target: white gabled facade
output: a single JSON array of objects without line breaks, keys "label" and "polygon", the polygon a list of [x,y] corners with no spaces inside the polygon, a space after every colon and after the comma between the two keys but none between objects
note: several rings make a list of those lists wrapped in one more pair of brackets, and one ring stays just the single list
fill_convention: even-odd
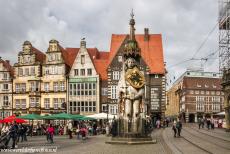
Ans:
[{"label": "white gabled facade", "polygon": [[12,84],[13,78],[12,73],[10,69],[12,69],[9,63],[9,61],[5,60],[7,61],[2,60],[0,56],[0,119],[4,118],[5,117],[10,116],[12,113]]},{"label": "white gabled facade", "polygon": [[69,113],[76,114],[74,113],[79,113],[83,115],[87,115],[92,114],[99,113],[99,106],[100,108],[99,101],[100,92],[99,85],[100,81],[99,80],[99,76],[96,70],[94,65],[93,60],[90,56],[89,52],[88,52],[86,47],[86,43],[83,39],[81,42],[81,46],[77,54],[69,74],[68,91],[68,105]]}]

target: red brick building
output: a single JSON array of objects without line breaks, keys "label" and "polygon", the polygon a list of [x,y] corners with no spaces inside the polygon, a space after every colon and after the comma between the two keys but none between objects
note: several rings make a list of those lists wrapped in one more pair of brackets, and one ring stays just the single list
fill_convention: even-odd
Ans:
[{"label": "red brick building", "polygon": [[221,90],[221,79],[218,73],[209,72],[197,71],[186,71],[176,82],[177,89],[175,93],[179,99],[179,113],[182,119],[187,122],[196,122],[198,117],[213,117],[213,115],[224,110],[224,94]]}]

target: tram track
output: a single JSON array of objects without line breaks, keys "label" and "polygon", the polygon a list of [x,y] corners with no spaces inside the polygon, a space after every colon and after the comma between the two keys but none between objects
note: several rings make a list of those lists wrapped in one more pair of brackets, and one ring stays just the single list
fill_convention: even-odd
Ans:
[{"label": "tram track", "polygon": [[[198,132],[188,127],[185,127],[184,130],[194,136],[204,141],[208,141],[208,142],[217,146],[225,149],[230,150],[230,141],[223,140],[222,138],[217,138],[211,135],[205,134],[207,133],[199,134],[200,135],[194,134]],[[185,129],[189,129],[189,131],[187,130]],[[200,131],[199,133],[201,133]]]},{"label": "tram track", "polygon": [[[196,130],[196,131],[209,136],[212,137],[217,138],[221,140],[223,140],[230,143],[230,139],[228,140],[229,139],[225,139],[221,137],[219,137],[215,135],[210,135],[210,132],[204,129],[199,129],[194,126],[187,126],[187,128],[191,128],[195,130]],[[220,134],[214,131],[211,132],[214,133],[218,135],[220,135]]]},{"label": "tram track", "polygon": [[168,129],[163,132],[163,136],[164,140],[166,140],[169,142],[166,142],[171,150],[174,152],[172,153],[181,154],[195,153],[198,154],[205,154],[203,153],[213,154],[212,152],[207,150],[200,146],[196,144],[195,144],[188,139],[184,137],[178,137],[180,138],[176,137],[177,138],[172,137],[173,135],[172,133],[169,137],[169,134],[171,130],[169,129]]}]

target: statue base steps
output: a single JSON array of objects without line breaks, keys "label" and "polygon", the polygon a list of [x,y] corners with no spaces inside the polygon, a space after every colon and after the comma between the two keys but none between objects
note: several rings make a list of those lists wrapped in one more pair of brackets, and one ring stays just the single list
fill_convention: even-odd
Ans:
[{"label": "statue base steps", "polygon": [[152,137],[137,138],[129,137],[131,138],[119,137],[112,137],[111,140],[105,142],[105,143],[110,144],[126,144],[130,145],[143,144],[156,144],[157,142],[156,140],[151,138]]}]

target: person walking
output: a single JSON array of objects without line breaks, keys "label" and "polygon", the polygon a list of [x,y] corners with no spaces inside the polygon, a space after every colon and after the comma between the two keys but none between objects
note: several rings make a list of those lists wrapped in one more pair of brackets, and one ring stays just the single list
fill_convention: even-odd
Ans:
[{"label": "person walking", "polygon": [[176,126],[178,137],[180,137],[181,132],[182,128],[182,124],[180,119],[178,119],[177,123],[176,121]]},{"label": "person walking", "polygon": [[72,122],[70,120],[67,127],[68,127],[69,140],[70,139],[72,139],[72,133],[73,129]]},{"label": "person walking", "polygon": [[174,132],[174,136],[175,138],[177,133],[176,124],[176,120],[173,121],[172,129]]},{"label": "person walking", "polygon": [[201,118],[201,127],[204,128],[204,123],[205,119],[203,118]]},{"label": "person walking", "polygon": [[198,118],[198,124],[200,130],[201,124],[202,126],[201,118]]},{"label": "person walking", "polygon": [[54,130],[54,128],[51,123],[48,128],[48,131],[50,143],[54,143],[53,140]]},{"label": "person walking", "polygon": [[206,124],[207,122],[207,127],[209,131],[210,127],[211,123],[210,118],[208,118]]},{"label": "person walking", "polygon": [[13,123],[12,123],[9,129],[10,135],[10,140],[11,138],[13,142],[12,143],[12,147],[10,148],[15,149],[15,146],[17,149],[17,138],[18,126],[16,122],[15,122]]}]

